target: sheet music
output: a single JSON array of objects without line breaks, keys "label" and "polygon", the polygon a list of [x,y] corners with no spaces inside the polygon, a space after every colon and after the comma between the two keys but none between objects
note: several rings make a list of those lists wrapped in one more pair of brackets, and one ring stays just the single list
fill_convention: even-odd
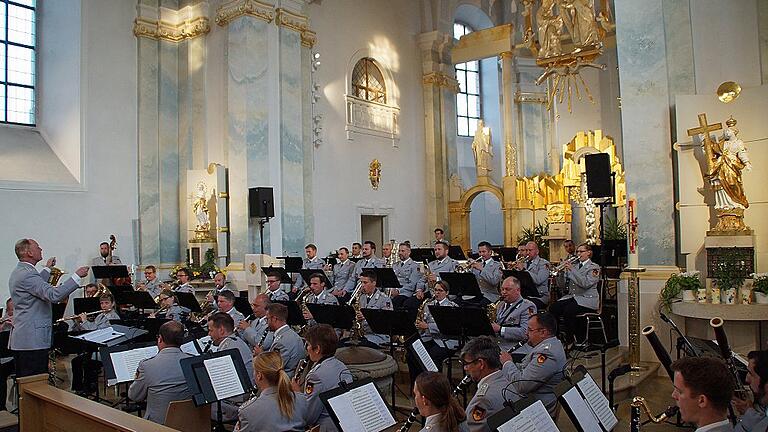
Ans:
[{"label": "sheet music", "polygon": [[331,407],[338,417],[342,430],[350,431],[379,432],[395,424],[395,421],[373,383],[368,383],[328,400]]},{"label": "sheet music", "polygon": [[[194,341],[194,339],[182,345],[180,348],[182,351],[191,355],[196,356],[201,354],[200,350],[204,349],[210,340],[210,336],[205,336],[201,338]],[[211,344],[208,352],[216,352],[217,347]]]},{"label": "sheet music", "polygon": [[209,377],[216,396],[217,400],[221,400],[240,395],[245,392],[241,383],[231,356],[225,356],[204,360],[203,362]]},{"label": "sheet music", "polygon": [[420,339],[416,339],[412,345],[422,364],[423,364],[427,371],[435,372],[439,371],[436,365],[426,349],[423,343]]},{"label": "sheet music", "polygon": [[116,332],[111,326],[103,329],[94,330],[90,332],[81,335],[75,336],[75,338],[83,340],[90,342],[102,344],[106,342],[117,338],[124,335],[124,333]]},{"label": "sheet music", "polygon": [[126,382],[134,380],[139,362],[143,360],[157,355],[158,351],[158,346],[151,346],[147,347],[117,352],[110,353],[110,358],[117,378],[108,380],[108,385],[113,385],[119,383]]},{"label": "sheet music", "polygon": [[180,346],[181,351],[188,354],[195,356],[199,355],[198,349],[195,345],[195,341],[194,339]]},{"label": "sheet music", "polygon": [[508,421],[504,423],[497,428],[498,432],[560,432],[541,401],[537,401],[521,411],[521,413]]},{"label": "sheet music", "polygon": [[577,387],[574,387],[568,390],[562,397],[567,404],[583,431],[601,431],[602,429],[595,415],[579,392]]},{"label": "sheet music", "polygon": [[608,401],[591,376],[587,373],[582,380],[577,383],[577,386],[581,392],[600,423],[601,423],[606,430],[610,431],[616,426],[618,420],[611,409]]}]

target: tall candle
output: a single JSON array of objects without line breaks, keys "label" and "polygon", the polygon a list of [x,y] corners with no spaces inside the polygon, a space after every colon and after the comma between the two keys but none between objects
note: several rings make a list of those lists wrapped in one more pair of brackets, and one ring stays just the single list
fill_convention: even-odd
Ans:
[{"label": "tall candle", "polygon": [[631,268],[635,268],[639,267],[638,243],[637,230],[638,226],[637,215],[637,201],[635,195],[631,195],[627,201],[627,223],[628,245],[628,266]]}]

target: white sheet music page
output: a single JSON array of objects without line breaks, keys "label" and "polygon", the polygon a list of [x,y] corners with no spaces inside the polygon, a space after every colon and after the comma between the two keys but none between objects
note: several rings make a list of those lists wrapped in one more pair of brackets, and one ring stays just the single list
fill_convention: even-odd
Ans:
[{"label": "white sheet music page", "polygon": [[203,362],[213,387],[217,400],[222,400],[231,397],[240,395],[245,392],[241,383],[231,356],[225,356],[204,360]]},{"label": "white sheet music page", "polygon": [[108,341],[119,337],[124,335],[122,332],[116,332],[111,326],[103,329],[94,330],[90,332],[77,336],[76,338],[95,343],[104,343]]},{"label": "white sheet music page", "polygon": [[577,386],[600,422],[606,430],[611,431],[617,424],[618,420],[611,409],[608,401],[591,376],[588,373],[582,380],[577,383]]},{"label": "white sheet music page", "polygon": [[116,377],[114,380],[110,379],[107,385],[113,385],[117,383],[127,382],[134,380],[139,363],[143,360],[155,356],[158,352],[158,346],[151,346],[125,351],[109,353],[113,365]]},{"label": "white sheet music page", "polygon": [[200,355],[195,344],[195,340],[192,340],[180,346],[181,351],[194,356]]},{"label": "white sheet music page", "polygon": [[343,431],[379,432],[395,424],[395,421],[373,383],[368,383],[336,397],[329,399],[329,403],[339,419]]},{"label": "white sheet music page", "polygon": [[562,397],[569,407],[583,431],[598,432],[602,430],[602,429],[595,415],[581,395],[576,386],[568,390]]},{"label": "white sheet music page", "polygon": [[520,414],[501,425],[497,428],[498,432],[560,432],[541,401],[536,401],[535,403],[522,410]]},{"label": "white sheet music page", "polygon": [[422,364],[426,369],[428,371],[433,372],[437,372],[439,371],[433,359],[432,359],[423,343],[420,339],[416,339],[412,345]]}]

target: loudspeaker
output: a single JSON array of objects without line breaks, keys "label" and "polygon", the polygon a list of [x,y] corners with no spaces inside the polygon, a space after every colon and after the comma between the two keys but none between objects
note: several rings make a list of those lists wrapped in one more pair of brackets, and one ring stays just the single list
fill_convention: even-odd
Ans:
[{"label": "loudspeaker", "polygon": [[269,218],[275,217],[274,216],[273,188],[269,187],[260,187],[256,188],[249,188],[249,213],[250,217]]},{"label": "loudspeaker", "polygon": [[585,156],[585,162],[587,185],[587,193],[589,198],[604,198],[612,196],[612,181],[609,155],[605,153],[598,153]]}]

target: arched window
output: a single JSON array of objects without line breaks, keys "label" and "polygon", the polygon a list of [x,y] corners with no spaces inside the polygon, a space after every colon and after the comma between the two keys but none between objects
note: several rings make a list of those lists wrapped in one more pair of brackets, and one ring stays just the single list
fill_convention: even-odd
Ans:
[{"label": "arched window", "polygon": [[36,40],[35,29],[36,12],[35,7],[35,0],[0,0],[0,123],[7,123],[29,125],[35,125],[35,44]]},{"label": "arched window", "polygon": [[[459,83],[459,91],[456,96],[457,110],[457,131],[459,136],[474,136],[477,126],[478,121],[481,116],[480,93],[480,64],[477,60],[455,65],[456,77]],[[473,31],[473,29],[467,25],[459,22],[454,22],[454,38],[459,39],[463,36]]]},{"label": "arched window", "polygon": [[365,100],[385,104],[386,102],[386,87],[384,77],[381,71],[375,64],[373,59],[366,57],[358,61],[353,70],[352,77],[352,88],[354,96]]}]

